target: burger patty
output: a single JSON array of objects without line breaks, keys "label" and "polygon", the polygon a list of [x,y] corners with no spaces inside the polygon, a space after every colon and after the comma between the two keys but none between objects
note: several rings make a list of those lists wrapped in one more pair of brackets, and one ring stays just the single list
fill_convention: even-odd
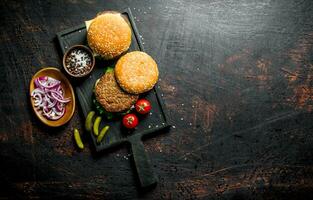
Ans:
[{"label": "burger patty", "polygon": [[96,85],[95,88],[95,95],[98,102],[104,107],[106,111],[111,112],[121,112],[130,109],[131,106],[135,104],[135,103],[138,99],[138,95],[130,94],[123,91],[120,87],[116,81],[114,74],[114,71],[109,71],[111,72],[106,72],[100,79]]}]

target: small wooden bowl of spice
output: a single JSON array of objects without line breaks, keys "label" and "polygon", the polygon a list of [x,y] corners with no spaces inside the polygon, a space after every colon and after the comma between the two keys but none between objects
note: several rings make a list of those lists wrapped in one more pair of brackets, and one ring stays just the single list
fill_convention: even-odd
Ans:
[{"label": "small wooden bowl of spice", "polygon": [[64,54],[63,59],[63,66],[65,70],[69,75],[73,77],[78,78],[84,77],[90,74],[94,67],[95,63],[95,58],[93,55],[92,51],[87,47],[83,45],[74,45]]}]

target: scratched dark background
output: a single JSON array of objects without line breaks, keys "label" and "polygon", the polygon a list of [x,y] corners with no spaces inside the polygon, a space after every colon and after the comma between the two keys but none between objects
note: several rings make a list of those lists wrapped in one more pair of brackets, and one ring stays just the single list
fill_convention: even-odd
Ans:
[{"label": "scratched dark background", "polygon": [[[226,1],[205,0],[181,1],[121,1],[70,0],[26,1],[2,0],[0,4],[0,55],[1,79],[0,118],[0,199],[15,198],[56,198],[67,197],[73,199],[222,199],[308,199],[313,198],[313,13],[313,1],[272,0]],[[145,146],[159,181],[154,190],[147,192],[140,191],[127,147],[97,157],[90,151],[88,137],[83,138],[86,147],[81,153],[76,149],[72,137],[72,129],[77,126],[81,131],[84,120],[78,107],[71,122],[62,128],[52,129],[43,126],[32,112],[28,97],[28,85],[33,74],[43,66],[61,67],[61,58],[55,38],[56,33],[92,18],[101,10],[120,10],[126,7],[131,8],[147,52],[155,58],[159,64],[161,89],[172,127],[169,132],[145,141]]]}]

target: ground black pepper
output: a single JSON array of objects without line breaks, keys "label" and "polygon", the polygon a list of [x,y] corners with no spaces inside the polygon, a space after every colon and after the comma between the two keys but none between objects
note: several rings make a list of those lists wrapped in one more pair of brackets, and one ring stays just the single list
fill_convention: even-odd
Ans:
[{"label": "ground black pepper", "polygon": [[87,51],[83,49],[77,48],[73,48],[75,49],[70,50],[65,59],[65,66],[67,69],[71,74],[76,76],[88,74],[87,73],[91,70],[92,66],[92,55]]}]

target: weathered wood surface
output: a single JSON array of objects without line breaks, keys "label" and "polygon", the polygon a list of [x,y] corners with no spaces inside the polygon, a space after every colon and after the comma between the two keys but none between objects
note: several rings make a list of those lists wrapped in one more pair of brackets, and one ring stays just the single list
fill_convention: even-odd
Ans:
[{"label": "weathered wood surface", "polygon": [[[139,198],[154,199],[295,199],[312,198],[313,186],[313,39],[313,2],[284,0],[274,1],[213,1],[138,1],[53,0],[45,1],[16,1],[2,0],[0,4],[1,31],[0,42],[1,91],[0,106],[0,199],[13,198],[51,198],[66,197],[78,199],[135,199]],[[54,34],[92,18],[100,11],[121,9],[131,7],[146,50],[158,61],[160,72],[160,84],[170,121],[174,126],[169,133],[160,135],[145,142],[145,147],[160,181],[155,189],[145,193],[139,190],[135,174],[127,148],[119,149],[97,157],[89,151],[88,137],[84,138],[87,148],[81,152],[76,149],[72,139],[72,128],[77,127],[82,130],[83,118],[78,108],[70,124],[53,130],[42,125],[32,112],[27,93],[30,79],[36,71],[45,66],[55,66],[61,68],[61,60]]]}]

